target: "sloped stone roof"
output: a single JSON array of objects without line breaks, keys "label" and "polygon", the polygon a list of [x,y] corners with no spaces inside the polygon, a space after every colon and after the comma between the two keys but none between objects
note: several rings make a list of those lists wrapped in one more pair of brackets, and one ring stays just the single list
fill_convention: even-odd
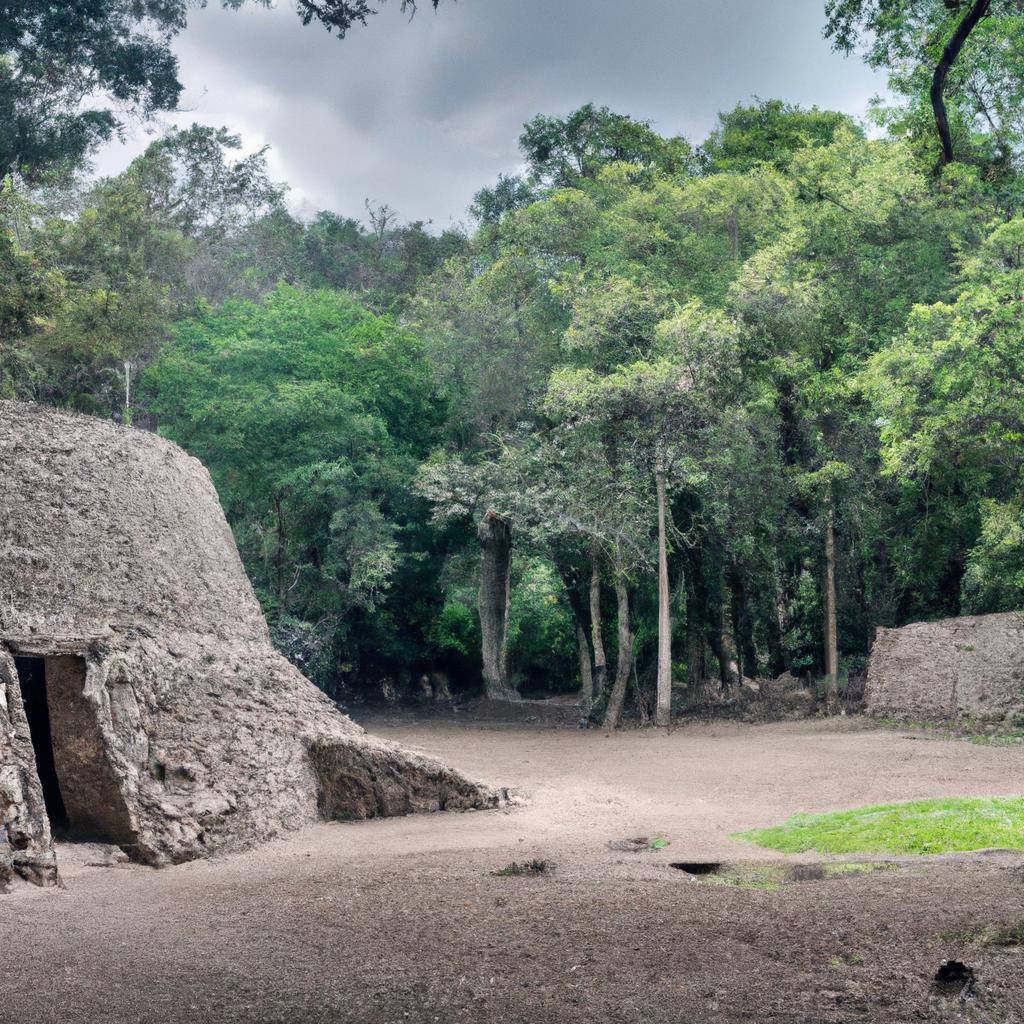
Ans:
[{"label": "sloped stone roof", "polygon": [[[56,878],[50,832],[21,697],[14,656],[81,658],[82,680],[68,691],[80,714],[99,730],[93,743],[113,773],[127,834],[116,838],[133,858],[155,864],[186,860],[221,849],[243,847],[323,817],[355,818],[420,811],[493,807],[502,796],[438,763],[367,735],[271,646],[268,629],[242,565],[208,473],[201,464],[165,439],[111,423],[20,403],[0,402],[0,816],[0,886],[12,871],[41,882]],[[58,771],[74,759],[55,749]],[[75,785],[71,767],[60,789]]]}]

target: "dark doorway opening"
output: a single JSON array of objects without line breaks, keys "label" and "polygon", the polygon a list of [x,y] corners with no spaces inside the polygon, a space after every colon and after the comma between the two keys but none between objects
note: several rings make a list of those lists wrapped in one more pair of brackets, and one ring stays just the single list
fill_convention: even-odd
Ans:
[{"label": "dark doorway opening", "polygon": [[62,837],[68,831],[68,818],[59,783],[54,755],[46,687],[45,659],[36,657],[15,657],[24,708],[30,731],[38,775],[42,788],[46,810],[55,837]]},{"label": "dark doorway opening", "polygon": [[15,657],[15,661],[47,812],[55,838],[68,841],[96,841],[130,847],[136,840],[118,777],[111,761],[94,701],[86,695],[87,667],[84,658],[72,655],[55,655],[43,657]]}]

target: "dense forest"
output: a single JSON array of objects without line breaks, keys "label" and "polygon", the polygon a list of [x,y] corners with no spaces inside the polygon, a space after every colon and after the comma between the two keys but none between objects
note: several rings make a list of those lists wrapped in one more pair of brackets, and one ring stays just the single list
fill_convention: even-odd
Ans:
[{"label": "dense forest", "polygon": [[[280,649],[331,695],[418,694],[423,674],[443,674],[456,692],[582,693],[611,725],[626,706],[664,718],[670,688],[737,687],[742,677],[811,673],[832,693],[864,665],[876,626],[1024,607],[1024,83],[1024,16],[1015,2],[829,0],[824,29],[835,45],[889,71],[891,97],[863,124],[842,113],[761,99],[722,113],[708,139],[663,138],[643,117],[589,104],[564,116],[539,115],[522,128],[522,169],[479,191],[461,231],[403,222],[390,206],[368,202],[363,223],[325,211],[305,222],[288,211],[286,185],[272,180],[263,151],[246,155],[230,132],[201,125],[165,132],[119,176],[94,179],[88,156],[116,123],[43,105],[55,86],[41,44],[33,55],[0,38],[4,95],[17,113],[0,135],[0,394],[155,428],[207,464]],[[108,60],[110,92],[142,110],[174,108],[174,76],[155,46]],[[370,13],[365,4],[304,4],[299,12],[341,31]],[[105,39],[130,30],[131,5],[107,5],[122,18]],[[129,58],[151,63],[132,77]]]}]

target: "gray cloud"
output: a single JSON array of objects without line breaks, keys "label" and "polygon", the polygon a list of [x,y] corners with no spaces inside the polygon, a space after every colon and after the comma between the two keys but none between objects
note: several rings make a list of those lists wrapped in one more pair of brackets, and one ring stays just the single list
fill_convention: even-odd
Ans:
[{"label": "gray cloud", "polygon": [[[856,60],[835,56],[821,37],[823,0],[607,0],[461,0],[443,3],[437,15],[424,8],[410,23],[394,0],[369,25],[340,42],[315,24],[304,28],[287,2],[272,11],[254,7],[232,12],[214,7],[193,11],[189,26],[177,42],[187,109],[171,122],[222,124],[241,134],[248,148],[270,144],[273,173],[293,186],[292,205],[302,214],[325,208],[360,217],[365,197],[392,204],[405,219],[432,219],[439,228],[461,219],[475,190],[518,165],[516,141],[522,122],[537,113],[564,113],[589,100],[654,122],[659,131],[700,141],[713,126],[716,113],[757,95],[840,109],[860,116],[885,83]],[[97,163],[101,173],[117,172],[147,141],[138,132],[127,145],[107,147]]]}]

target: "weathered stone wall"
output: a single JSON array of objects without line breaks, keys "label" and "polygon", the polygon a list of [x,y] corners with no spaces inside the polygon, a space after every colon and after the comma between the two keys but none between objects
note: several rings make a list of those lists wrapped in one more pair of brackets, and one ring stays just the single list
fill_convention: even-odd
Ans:
[{"label": "weathered stone wall", "polygon": [[1024,614],[1007,613],[954,618],[913,624],[897,629],[879,629],[872,649],[865,698],[866,708],[870,714],[924,721],[949,720],[964,717],[990,721],[1008,720],[1024,713]]},{"label": "weathered stone wall", "polygon": [[17,683],[17,676],[13,658],[0,646],[0,891],[15,874],[41,885],[51,884],[57,881],[56,862],[40,784],[35,771],[33,749]]},{"label": "weathered stone wall", "polygon": [[[13,655],[45,657],[55,759],[67,810],[117,834],[111,837],[136,859],[155,864],[188,860],[217,850],[247,846],[325,816],[345,818],[496,806],[499,795],[438,763],[368,736],[275,651],[208,474],[199,462],[157,436],[32,406],[0,402],[0,886],[12,870],[37,882],[56,880],[52,847]],[[85,786],[78,794],[64,794],[76,781]]]}]

